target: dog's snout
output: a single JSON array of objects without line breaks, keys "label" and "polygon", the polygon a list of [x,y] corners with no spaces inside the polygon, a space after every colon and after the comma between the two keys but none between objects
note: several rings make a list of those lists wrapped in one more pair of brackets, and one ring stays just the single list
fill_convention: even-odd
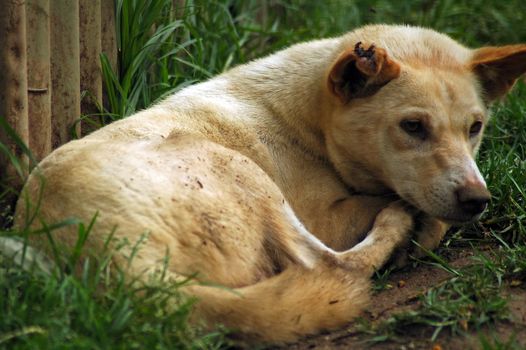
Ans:
[{"label": "dog's snout", "polygon": [[491,197],[490,193],[485,186],[481,184],[475,185],[469,185],[461,187],[456,190],[456,195],[459,207],[463,211],[467,214],[474,216],[482,213],[485,209]]}]

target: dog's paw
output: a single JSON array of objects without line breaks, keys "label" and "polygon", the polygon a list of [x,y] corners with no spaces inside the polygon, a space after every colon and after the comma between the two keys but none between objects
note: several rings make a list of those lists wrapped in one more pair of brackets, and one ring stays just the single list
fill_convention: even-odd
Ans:
[{"label": "dog's paw", "polygon": [[412,245],[412,255],[418,258],[426,255],[426,251],[431,251],[437,248],[450,227],[451,226],[438,219],[423,214],[418,220],[418,225],[415,234],[415,239],[418,245]]},{"label": "dog's paw", "polygon": [[438,219],[429,216],[425,214],[419,214],[415,219],[416,224],[413,235],[413,239],[419,244],[417,245],[408,240],[407,244],[396,250],[393,256],[393,262],[396,267],[402,267],[407,265],[410,255],[417,258],[425,256],[427,251],[431,251],[437,248],[450,226]]},{"label": "dog's paw", "polygon": [[401,199],[390,204],[377,215],[374,226],[376,228],[381,228],[383,232],[390,232],[388,238],[395,241],[399,245],[405,245],[409,240],[410,234],[414,225],[414,209],[403,201]]}]

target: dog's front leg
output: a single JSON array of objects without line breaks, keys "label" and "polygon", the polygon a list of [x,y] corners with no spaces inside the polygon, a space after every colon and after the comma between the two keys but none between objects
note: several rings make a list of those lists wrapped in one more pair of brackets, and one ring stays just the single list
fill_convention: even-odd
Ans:
[{"label": "dog's front leg", "polygon": [[380,196],[354,195],[335,201],[329,206],[327,215],[318,215],[311,230],[328,246],[337,251],[343,251],[351,248],[363,239],[371,229],[378,214],[391,203],[397,199],[390,196]]},{"label": "dog's front leg", "polygon": [[426,214],[422,213],[416,217],[415,224],[415,230],[413,238],[418,244],[418,246],[411,242],[408,242],[406,246],[400,248],[395,252],[393,262],[398,267],[403,267],[408,263],[409,255],[419,258],[426,255],[426,251],[431,251],[435,249],[439,246],[441,241],[450,227],[450,225]]},{"label": "dog's front leg", "polygon": [[357,269],[371,275],[378,269],[382,267],[396,248],[407,244],[414,222],[411,207],[406,204],[402,201],[397,201],[382,209],[375,219],[373,227],[366,237],[358,244],[351,249],[347,251],[339,253],[337,257],[339,262],[353,269]]}]

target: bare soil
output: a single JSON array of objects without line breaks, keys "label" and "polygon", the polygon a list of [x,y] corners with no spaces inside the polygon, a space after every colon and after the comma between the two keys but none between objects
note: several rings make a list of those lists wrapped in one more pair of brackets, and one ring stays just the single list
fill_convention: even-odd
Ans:
[{"label": "bare soil", "polygon": [[[434,342],[430,340],[434,330],[430,327],[419,326],[408,328],[406,333],[385,341],[380,342],[372,340],[374,335],[365,334],[358,324],[354,322],[344,329],[308,338],[286,348],[295,350],[316,349],[373,349],[381,350],[394,349],[398,350],[419,349],[431,349],[435,350],[458,349],[466,350],[480,348],[479,334],[483,334],[490,340],[496,337],[503,344],[514,335],[516,342],[526,350],[526,287],[523,282],[522,286],[507,288],[504,292],[507,298],[510,315],[510,321],[501,321],[479,330],[468,330],[462,335],[453,335],[447,330],[443,330]],[[371,305],[363,315],[364,319],[374,323],[386,320],[393,314],[408,311],[419,307],[419,297],[432,287],[444,282],[451,277],[449,273],[438,267],[421,264],[415,267],[407,267],[390,275],[389,283],[393,288],[384,290],[373,295]],[[454,268],[470,265],[472,252],[467,248],[449,250],[446,257]]]}]

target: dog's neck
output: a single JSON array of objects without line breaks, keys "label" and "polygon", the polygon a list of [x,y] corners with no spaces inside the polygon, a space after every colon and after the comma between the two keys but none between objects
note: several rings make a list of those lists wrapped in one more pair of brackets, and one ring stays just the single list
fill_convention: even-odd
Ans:
[{"label": "dog's neck", "polygon": [[294,46],[288,49],[246,65],[242,70],[234,69],[230,74],[236,77],[232,80],[234,93],[246,99],[255,101],[259,104],[263,104],[268,111],[268,117],[281,128],[282,133],[289,133],[296,141],[301,143],[313,153],[327,159],[327,153],[323,133],[320,125],[327,112],[327,103],[325,99],[325,82],[328,68],[327,64],[336,54],[335,48],[339,47],[336,39],[329,39]]}]

